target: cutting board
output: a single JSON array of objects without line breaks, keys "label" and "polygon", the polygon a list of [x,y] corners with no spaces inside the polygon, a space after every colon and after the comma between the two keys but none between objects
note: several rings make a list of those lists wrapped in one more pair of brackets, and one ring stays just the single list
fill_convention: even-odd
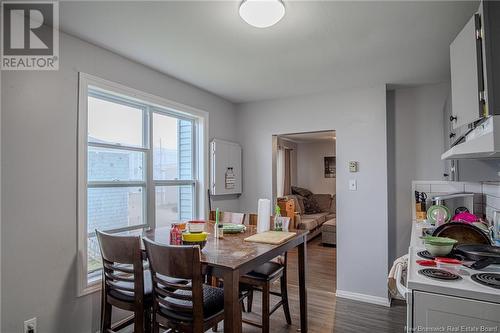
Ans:
[{"label": "cutting board", "polygon": [[294,237],[297,234],[294,232],[272,231],[268,231],[256,234],[246,238],[243,240],[250,242],[264,243],[276,245],[280,244]]}]

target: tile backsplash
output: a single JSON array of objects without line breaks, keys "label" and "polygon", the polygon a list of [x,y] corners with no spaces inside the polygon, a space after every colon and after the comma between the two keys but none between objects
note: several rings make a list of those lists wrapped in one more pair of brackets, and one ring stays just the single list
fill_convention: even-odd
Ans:
[{"label": "tile backsplash", "polygon": [[[493,211],[500,210],[500,182],[458,182],[436,181],[412,181],[412,198],[414,191],[424,192],[428,194],[428,200],[437,195],[449,194],[459,192],[469,192],[474,193],[474,214],[484,216],[488,221],[492,221]],[[412,216],[415,221],[415,203],[412,206]]]}]

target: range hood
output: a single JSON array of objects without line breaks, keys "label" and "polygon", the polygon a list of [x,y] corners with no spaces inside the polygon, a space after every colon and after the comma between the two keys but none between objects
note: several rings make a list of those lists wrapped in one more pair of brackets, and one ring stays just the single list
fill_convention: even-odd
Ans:
[{"label": "range hood", "polygon": [[463,159],[494,158],[500,158],[500,115],[495,115],[487,118],[481,123],[478,125],[465,136],[461,143],[455,145],[441,155],[441,160],[450,159]]}]

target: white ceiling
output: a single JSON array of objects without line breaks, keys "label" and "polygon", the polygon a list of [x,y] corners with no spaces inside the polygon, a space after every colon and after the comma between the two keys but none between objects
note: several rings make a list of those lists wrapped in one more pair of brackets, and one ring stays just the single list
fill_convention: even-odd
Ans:
[{"label": "white ceiling", "polygon": [[238,1],[126,2],[61,2],[61,29],[69,33],[221,96],[233,102],[244,102],[335,90],[342,88],[389,83],[401,85],[442,82],[449,79],[449,44],[477,7],[478,3],[465,1],[377,2],[285,1],[287,11],[283,20],[271,28],[260,29],[249,26],[238,15]]},{"label": "white ceiling", "polygon": [[280,135],[279,137],[283,139],[297,143],[314,143],[327,141],[331,141],[335,140],[336,136],[335,131],[320,131],[318,132],[311,132],[299,133]]}]

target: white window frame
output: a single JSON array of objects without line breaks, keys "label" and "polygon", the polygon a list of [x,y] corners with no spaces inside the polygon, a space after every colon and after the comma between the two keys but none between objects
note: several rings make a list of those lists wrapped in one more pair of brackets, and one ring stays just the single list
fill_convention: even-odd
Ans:
[{"label": "white window frame", "polygon": [[[145,148],[122,146],[121,149],[145,152],[145,165],[148,169],[144,181],[128,181],[120,182],[119,186],[139,186],[148,190],[145,194],[146,205],[144,215],[145,225],[127,227],[114,230],[116,232],[143,228],[154,228],[156,224],[155,217],[155,192],[156,186],[169,185],[193,185],[193,213],[196,217],[205,218],[206,214],[207,199],[205,195],[208,184],[208,131],[209,117],[208,112],[169,100],[91,75],[79,72],[78,130],[78,165],[77,214],[78,224],[77,295],[81,296],[101,290],[100,275],[89,281],[87,269],[87,241],[88,237],[87,222],[87,155],[89,146],[118,149],[120,146],[97,143],[88,144],[88,113],[87,106],[89,87],[109,92],[117,96],[122,96],[125,100],[147,105],[150,110],[143,111],[144,119],[147,123],[148,128]],[[192,120],[194,124],[193,129],[193,180],[154,180],[153,169],[152,139],[153,131],[152,125],[153,119],[153,113],[157,113]],[[117,186],[116,182],[93,182],[98,186]]]}]

